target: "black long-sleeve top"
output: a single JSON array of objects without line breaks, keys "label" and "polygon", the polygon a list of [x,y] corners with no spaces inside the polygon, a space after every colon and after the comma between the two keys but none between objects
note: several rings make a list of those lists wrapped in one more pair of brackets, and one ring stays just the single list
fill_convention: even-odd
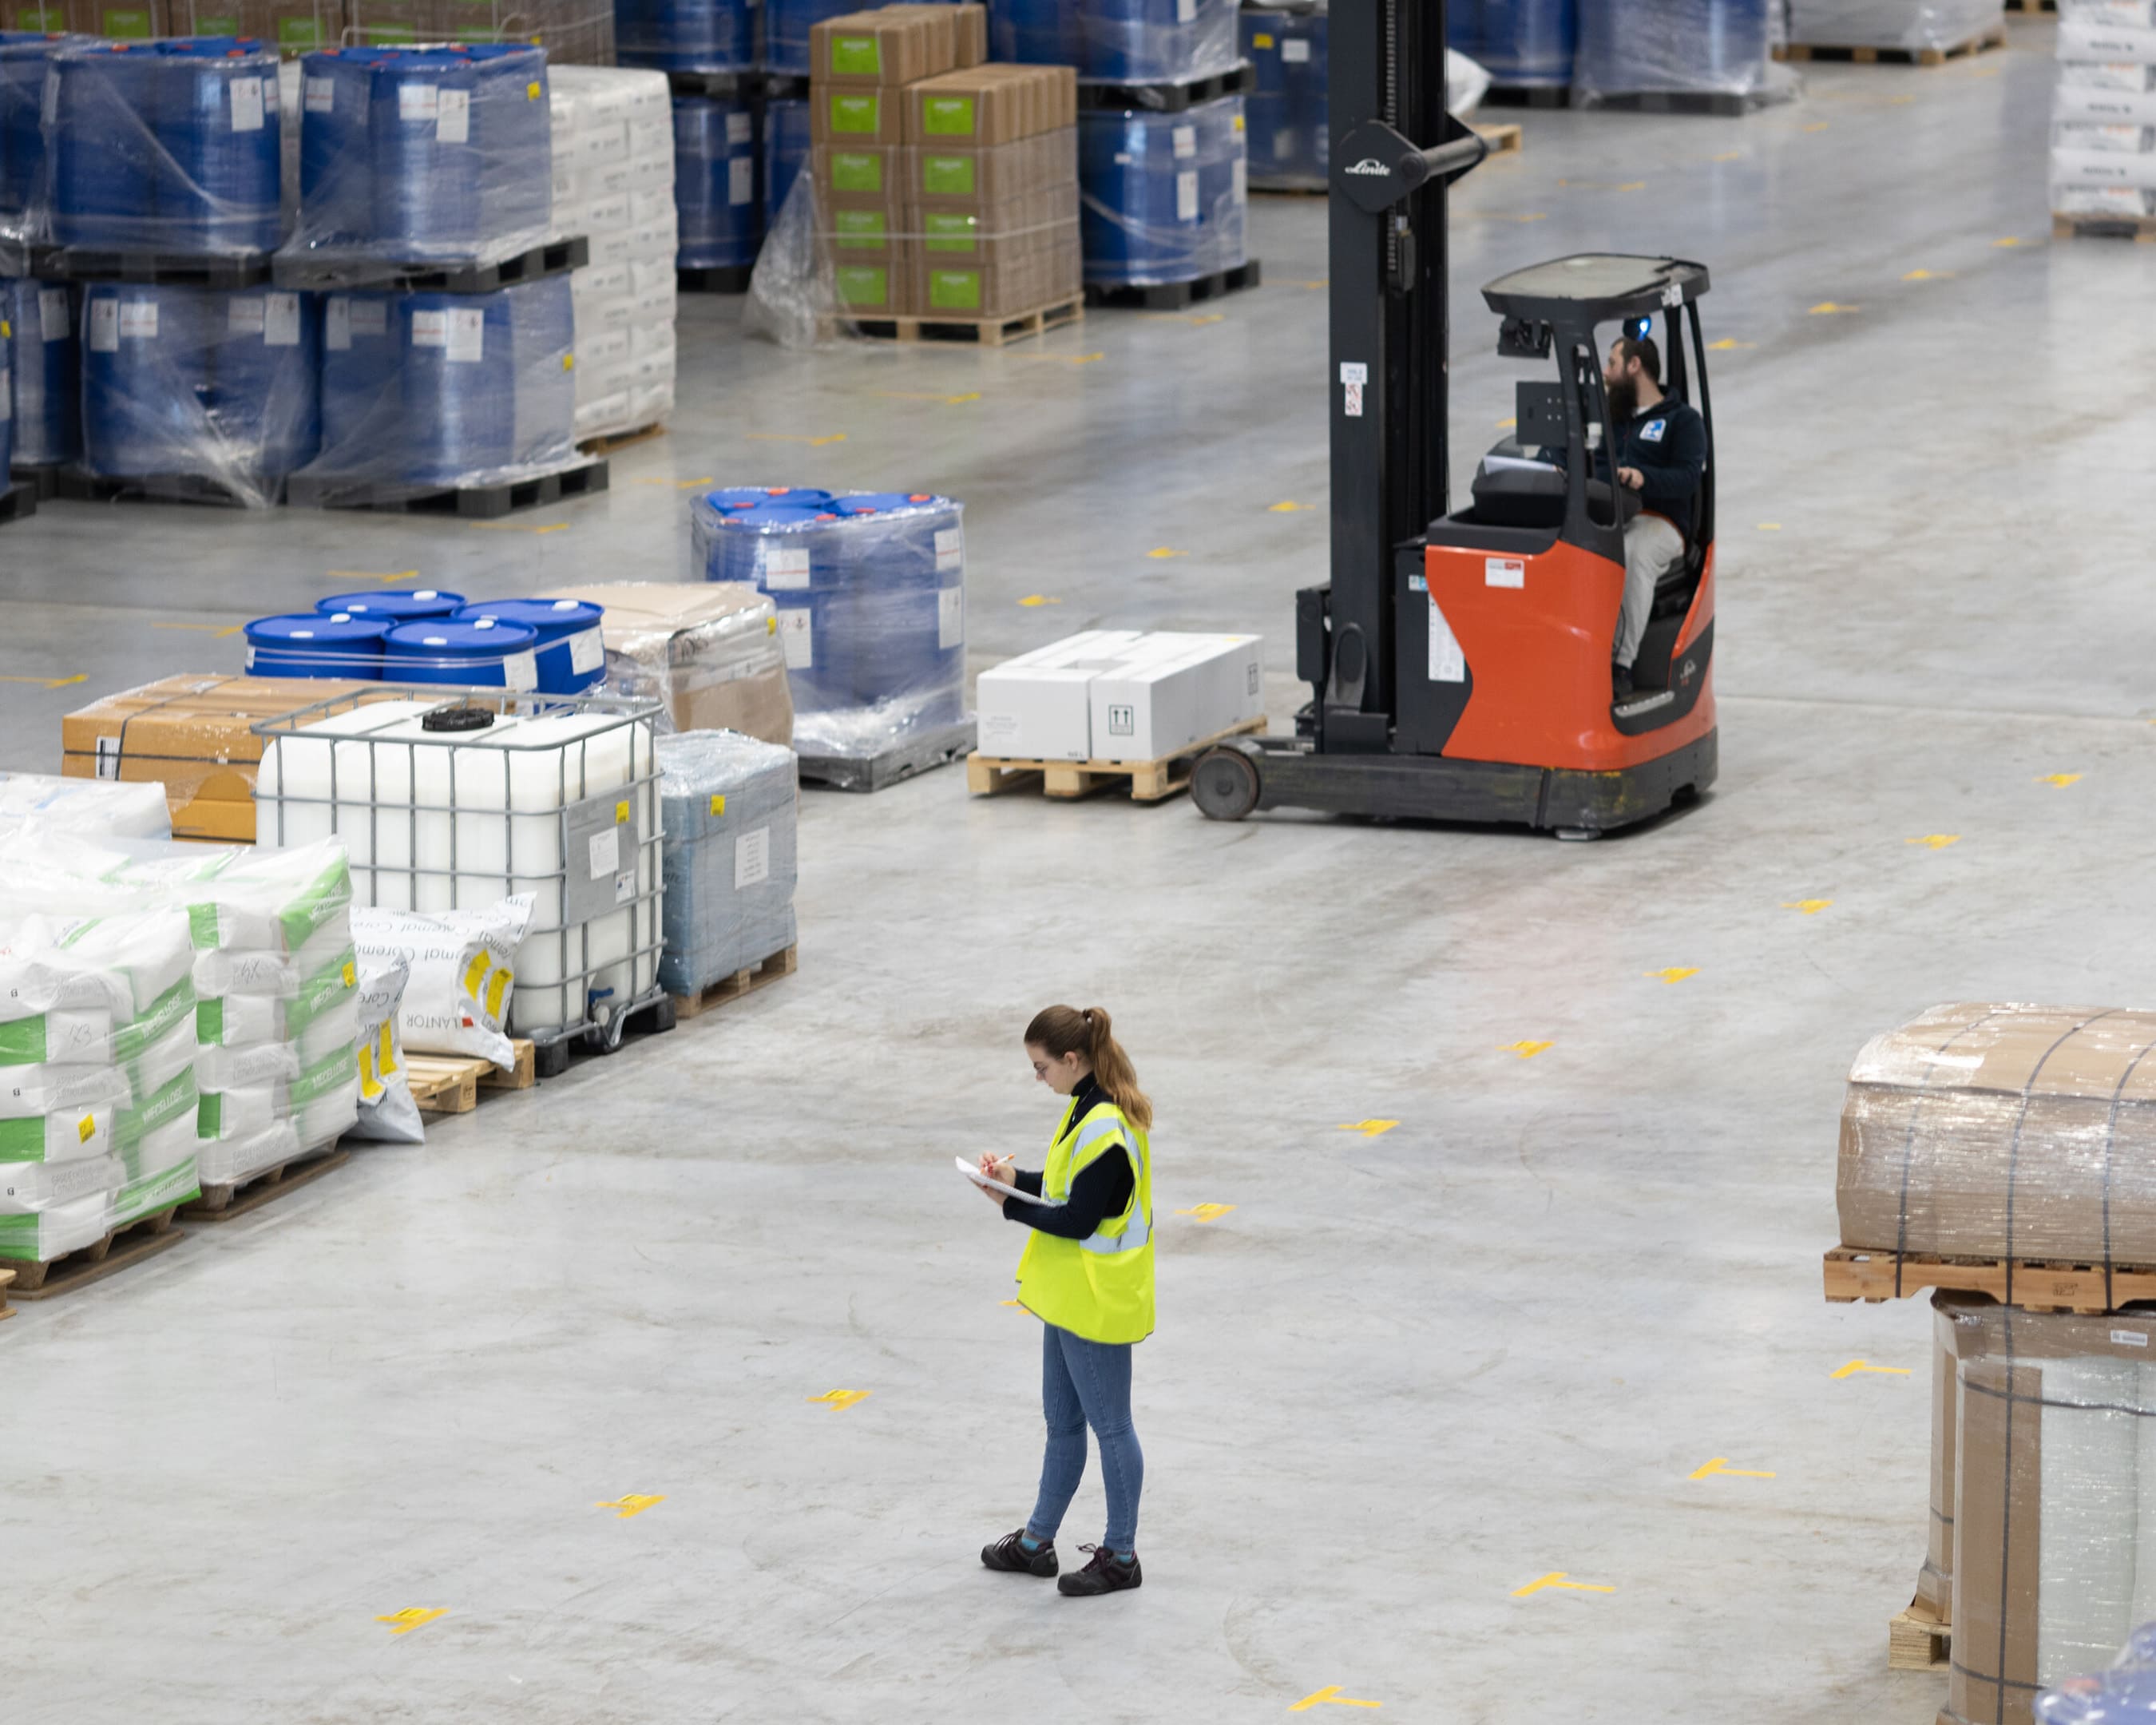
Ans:
[{"label": "black long-sleeve top", "polygon": [[[1131,1203],[1135,1184],[1132,1160],[1128,1155],[1110,1152],[1100,1155],[1075,1177],[1066,1202],[1060,1205],[1016,1198],[1005,1198],[1003,1208],[1006,1218],[1057,1237],[1082,1240],[1095,1232],[1103,1222],[1119,1215]],[[1069,1118],[1075,1125],[1104,1096],[1094,1077],[1089,1074],[1073,1094],[1075,1106]],[[1042,1189],[1042,1173],[1014,1171],[1011,1183],[1037,1197]]]},{"label": "black long-sleeve top", "polygon": [[[1641,475],[1640,500],[1644,507],[1666,517],[1682,532],[1690,531],[1694,506],[1706,465],[1707,447],[1704,422],[1696,409],[1680,398],[1667,396],[1650,407],[1644,407],[1615,431],[1620,451],[1618,465],[1635,468]],[[1604,457],[1596,464],[1607,478],[1608,462]]]}]

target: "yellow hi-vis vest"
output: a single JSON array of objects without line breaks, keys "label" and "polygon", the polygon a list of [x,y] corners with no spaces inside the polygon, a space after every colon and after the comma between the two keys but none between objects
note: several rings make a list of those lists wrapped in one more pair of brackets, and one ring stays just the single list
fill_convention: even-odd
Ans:
[{"label": "yellow hi-vis vest", "polygon": [[1077,1173],[1105,1154],[1128,1154],[1134,1174],[1132,1201],[1118,1217],[1103,1221],[1091,1235],[1080,1241],[1031,1231],[1017,1271],[1020,1304],[1043,1321],[1099,1343],[1131,1343],[1143,1340],[1155,1327],[1152,1177],[1148,1138],[1104,1097],[1075,1121],[1075,1101],[1067,1107],[1045,1166],[1041,1203],[1065,1204]]}]

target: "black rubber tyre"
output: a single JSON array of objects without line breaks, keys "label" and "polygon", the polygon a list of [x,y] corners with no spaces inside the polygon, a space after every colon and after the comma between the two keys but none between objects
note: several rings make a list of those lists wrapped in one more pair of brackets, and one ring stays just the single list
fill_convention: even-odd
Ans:
[{"label": "black rubber tyre", "polygon": [[1248,816],[1257,806],[1261,786],[1257,765],[1242,750],[1216,747],[1201,756],[1193,767],[1190,784],[1192,799],[1206,819],[1224,821],[1238,821]]}]

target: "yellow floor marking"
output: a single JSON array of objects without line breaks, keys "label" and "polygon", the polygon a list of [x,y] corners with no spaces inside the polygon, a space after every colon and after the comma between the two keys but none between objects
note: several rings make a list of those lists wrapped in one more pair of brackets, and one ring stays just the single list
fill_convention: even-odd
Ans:
[{"label": "yellow floor marking", "polygon": [[1235,1209],[1236,1205],[1206,1203],[1190,1209],[1178,1210],[1174,1214],[1194,1217],[1201,1224],[1209,1223]]},{"label": "yellow floor marking", "polygon": [[1002,1306],[1023,1309],[1023,1302],[1016,1299],[1007,1299],[999,1302]]},{"label": "yellow floor marking", "polygon": [[153,622],[151,627],[161,629],[209,632],[219,639],[242,633],[246,625],[239,624],[221,626],[217,624],[170,622]]},{"label": "yellow floor marking", "polygon": [[2005,236],[1993,242],[1994,249],[2009,249],[2020,247],[2025,242],[2017,236]]},{"label": "yellow floor marking", "polygon": [[826,1404],[834,1410],[843,1410],[869,1397],[872,1392],[843,1389],[836,1389],[816,1397],[806,1398],[808,1402]]},{"label": "yellow floor marking", "polygon": [[629,1518],[665,1501],[665,1495],[627,1494],[622,1499],[597,1502],[593,1507],[617,1509],[619,1512],[618,1519]]},{"label": "yellow floor marking", "polygon": [[1602,182],[1560,179],[1558,183],[1562,187],[1586,190],[1628,192],[1643,189],[1647,182],[1643,180],[1614,184]]},{"label": "yellow floor marking", "polygon": [[1527,1597],[1544,1589],[1581,1591],[1609,1594],[1616,1591],[1614,1586],[1580,1584],[1567,1579],[1568,1572],[1552,1572],[1512,1592],[1512,1596],[1517,1598]]},{"label": "yellow floor marking", "polygon": [[1341,1696],[1338,1685],[1330,1685],[1291,1705],[1288,1710],[1295,1712],[1305,1711],[1320,1705],[1333,1705],[1355,1707],[1379,1708],[1383,1703],[1375,1701],[1351,1698]]},{"label": "yellow floor marking", "polygon": [[1796,901],[1782,901],[1780,907],[1798,909],[1808,916],[1831,906],[1833,901],[1830,899],[1808,899]]},{"label": "yellow floor marking", "polygon": [[690,489],[714,484],[713,476],[706,475],[697,478],[674,482],[677,489]]},{"label": "yellow floor marking", "polygon": [[1547,213],[1516,213],[1490,211],[1462,211],[1456,213],[1464,218],[1476,218],[1523,223],[1548,219]]},{"label": "yellow floor marking", "polygon": [[1105,359],[1104,352],[1095,352],[1091,353],[1075,356],[1050,353],[1025,353],[1008,355],[1011,358],[1028,362],[1064,363],[1075,366],[1089,364]]},{"label": "yellow floor marking", "polygon": [[1715,1457],[1687,1476],[1690,1481],[1698,1481],[1718,1476],[1739,1477],[1774,1478],[1777,1476],[1774,1472],[1733,1469],[1728,1466],[1728,1457]]},{"label": "yellow floor marking", "polygon": [[1817,132],[1829,129],[1830,122],[1820,121],[1808,124],[1800,128],[1806,132]]},{"label": "yellow floor marking", "polygon": [[1170,312],[1140,313],[1142,318],[1149,321],[1170,321],[1183,322],[1194,326],[1202,326],[1224,321],[1224,313],[1187,314]]},{"label": "yellow floor marking", "polygon": [[384,583],[405,581],[417,581],[420,572],[416,569],[385,572],[331,569],[325,572],[331,578],[377,581]]},{"label": "yellow floor marking", "polygon": [[1732,151],[1712,157],[1711,160],[1717,162],[1726,162],[1743,159],[1744,152],[1741,151]]},{"label": "yellow floor marking", "polygon": [[1307,510],[1314,506],[1288,499],[1268,506],[1269,512],[1292,512]]},{"label": "yellow floor marking", "polygon": [[1937,851],[1958,842],[1959,834],[1934,834],[1905,839],[1905,844],[1913,845],[1921,845]]},{"label": "yellow floor marking", "polygon": [[1062,603],[1060,598],[1036,594],[1024,597],[1018,603],[1024,608],[1038,608],[1046,605],[1057,605]]},{"label": "yellow floor marking", "polygon": [[1397,1120],[1373,1118],[1351,1123],[1342,1123],[1337,1129],[1359,1132],[1367,1137],[1374,1137],[1396,1127],[1399,1123]]},{"label": "yellow floor marking", "polygon": [[1758,524],[1758,530],[1763,531],[1781,531],[1783,524],[1778,522],[1762,522]]},{"label": "yellow floor marking", "polygon": [[1502,1045],[1499,1051],[1516,1052],[1522,1060],[1530,1059],[1553,1046],[1553,1043],[1548,1040],[1522,1040],[1511,1045]]},{"label": "yellow floor marking", "polygon": [[1657,978],[1666,985],[1673,985],[1698,973],[1699,967],[1671,967],[1645,973],[1646,976]]},{"label": "yellow floor marking", "polygon": [[979,391],[959,394],[946,394],[936,393],[875,391],[870,393],[882,398],[899,399],[937,403],[948,405],[965,404],[978,402],[983,398]]},{"label": "yellow floor marking", "polygon": [[1809,308],[1809,315],[1840,315],[1861,311],[1861,305],[1845,305],[1830,300],[1821,302]]},{"label": "yellow floor marking", "polygon": [[511,531],[540,535],[567,530],[567,523],[554,523],[541,526],[533,526],[502,522],[474,522],[470,525],[484,530]]},{"label": "yellow floor marking", "polygon": [[1163,546],[1152,548],[1146,555],[1152,559],[1165,559],[1188,556],[1188,552]]},{"label": "yellow floor marking", "polygon": [[398,1625],[391,1630],[393,1635],[403,1635],[447,1614],[447,1608],[408,1608],[396,1614],[377,1616],[376,1621]]},{"label": "yellow floor marking", "polygon": [[1303,282],[1299,285],[1306,290],[1317,290],[1325,289],[1329,286],[1329,278],[1322,278]]},{"label": "yellow floor marking", "polygon": [[2046,783],[2058,788],[2065,788],[2078,782],[2084,775],[2079,773],[2061,773],[2039,776],[2037,782]]},{"label": "yellow floor marking", "polygon": [[804,444],[811,447],[819,448],[846,440],[846,434],[841,433],[817,435],[779,434],[752,433],[746,434],[748,440]]},{"label": "yellow floor marking", "polygon": [[1496,422],[1497,429],[1517,429],[1517,418],[1507,418]]},{"label": "yellow floor marking", "polygon": [[1843,1379],[1861,1373],[1873,1373],[1888,1375],[1910,1375],[1910,1368],[1884,1368],[1875,1366],[1861,1358],[1851,1360],[1830,1374],[1832,1379]]},{"label": "yellow floor marking", "polygon": [[1725,337],[1709,344],[1709,351],[1730,351],[1754,348],[1758,344],[1753,342],[1742,341],[1728,337]]},{"label": "yellow floor marking", "polygon": [[75,674],[72,675],[55,679],[27,675],[9,675],[0,677],[0,681],[38,685],[49,690],[59,688],[87,680],[87,674]]}]

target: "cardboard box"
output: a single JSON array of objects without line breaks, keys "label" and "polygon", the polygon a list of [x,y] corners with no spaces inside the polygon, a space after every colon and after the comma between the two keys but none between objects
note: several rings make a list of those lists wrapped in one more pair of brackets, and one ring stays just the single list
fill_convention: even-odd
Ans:
[{"label": "cardboard box", "polygon": [[846,206],[880,208],[901,205],[904,201],[903,151],[900,146],[817,145],[812,151],[812,171],[818,190],[819,208],[826,211]]},{"label": "cardboard box", "polygon": [[1957,1472],[1956,1451],[1958,1417],[1958,1364],[1953,1350],[1952,1314],[1956,1307],[1973,1302],[1959,1295],[1934,1294],[1932,1387],[1932,1442],[1927,1556],[1914,1592],[1912,1604],[1927,1609],[1943,1625],[1953,1622],[1953,1545]]},{"label": "cardboard box", "polygon": [[1162,634],[1147,636],[1142,655],[1094,680],[1090,692],[1093,758],[1120,762],[1166,759],[1262,714],[1262,639],[1257,636]]},{"label": "cardboard box", "polygon": [[983,147],[907,145],[897,156],[906,196],[921,208],[968,208],[991,206],[1048,187],[1078,184],[1076,129],[1069,126],[1043,132],[1006,144]]},{"label": "cardboard box", "polygon": [[1082,250],[1075,222],[1050,231],[993,239],[980,244],[973,257],[932,256],[917,247],[911,261],[913,275],[910,295],[915,316],[961,321],[1009,317],[1066,304],[1082,295]]},{"label": "cardboard box", "polygon": [[70,28],[68,8],[64,0],[0,0],[0,30],[53,33],[63,33]]},{"label": "cardboard box", "polygon": [[125,40],[146,39],[173,34],[167,0],[66,0],[67,28],[80,33]]},{"label": "cardboard box", "polygon": [[819,87],[899,87],[956,69],[960,65],[954,7],[903,6],[844,14],[813,25],[810,34],[810,76]]},{"label": "cardboard box", "polygon": [[346,0],[348,33],[355,45],[395,47],[433,39],[438,35],[436,10],[431,0]]},{"label": "cardboard box", "polygon": [[578,599],[603,607],[602,634],[607,657],[606,685],[612,692],[662,701],[675,731],[731,730],[790,747],[794,715],[773,603],[755,588],[729,583],[623,582],[552,589],[539,598]]},{"label": "cardboard box", "polygon": [[906,92],[890,89],[834,88],[819,85],[813,87],[809,100],[812,142],[854,147],[899,144],[904,139]]},{"label": "cardboard box", "polygon": [[993,146],[1076,124],[1075,76],[1073,68],[985,64],[941,74],[908,86],[905,91],[905,141],[941,148]]},{"label": "cardboard box", "polygon": [[367,693],[368,684],[321,680],[182,675],[120,693],[63,717],[63,774],[164,784],[176,837],[252,844],[256,837],[253,792],[264,742],[250,727],[324,701]]},{"label": "cardboard box", "polygon": [[1136,631],[1088,631],[998,665],[980,674],[975,695],[980,752],[1004,758],[1083,761],[1092,758],[1090,688],[1094,676],[1119,665],[1145,638]]},{"label": "cardboard box", "polygon": [[834,253],[834,288],[840,314],[850,317],[892,317],[913,314],[911,294],[915,254],[901,243],[876,254]]},{"label": "cardboard box", "polygon": [[342,0],[167,0],[172,34],[229,35],[258,39],[288,55],[339,46],[346,23]]},{"label": "cardboard box", "polygon": [[1939,1006],[1867,1045],[1852,1067],[1841,1121],[1836,1193],[1842,1244],[1853,1249],[1981,1257],[2156,1263],[2156,1013],[1968,1003]]},{"label": "cardboard box", "polygon": [[1078,238],[1079,191],[1075,184],[1025,193],[995,205],[921,208],[910,216],[909,228],[918,239],[924,258],[932,264],[993,260],[998,247],[1026,241],[1035,250]]}]

